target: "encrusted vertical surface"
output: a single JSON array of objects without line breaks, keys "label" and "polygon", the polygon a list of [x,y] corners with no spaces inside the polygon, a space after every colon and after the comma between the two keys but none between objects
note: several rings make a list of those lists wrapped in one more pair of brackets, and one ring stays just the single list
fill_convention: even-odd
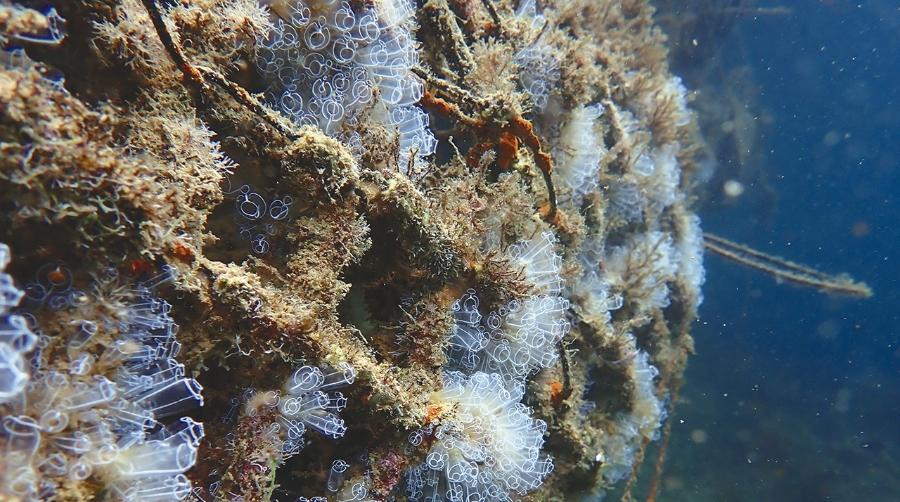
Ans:
[{"label": "encrusted vertical surface", "polygon": [[633,473],[647,442],[658,438],[672,390],[680,386],[704,278],[700,223],[685,191],[695,164],[696,132],[686,90],[665,64],[664,39],[645,0],[406,1],[241,0],[56,2],[41,12],[0,0],[0,242],[0,297],[0,499],[264,500],[324,497],[330,500],[560,500],[600,493]]}]

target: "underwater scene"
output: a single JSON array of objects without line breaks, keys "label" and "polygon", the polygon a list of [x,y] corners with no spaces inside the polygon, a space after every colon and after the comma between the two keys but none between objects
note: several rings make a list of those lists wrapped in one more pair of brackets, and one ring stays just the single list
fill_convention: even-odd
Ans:
[{"label": "underwater scene", "polygon": [[0,0],[0,498],[19,501],[429,502],[528,501],[900,501],[900,349],[898,237],[898,97],[900,8],[883,0],[10,0]]},{"label": "underwater scene", "polygon": [[[733,24],[727,35],[712,35],[720,25],[709,16],[689,37],[721,36],[715,63],[690,62],[688,54],[672,66],[690,88],[701,89],[731,104],[719,106],[706,128],[726,131],[731,121],[744,125],[747,139],[721,141],[718,170],[707,190],[720,192],[700,197],[698,209],[704,231],[828,272],[847,272],[871,286],[875,296],[862,300],[777,284],[766,276],[708,254],[705,263],[707,274],[699,320],[692,328],[697,354],[690,359],[676,414],[658,500],[751,501],[900,501],[900,325],[898,321],[898,208],[898,91],[895,81],[900,72],[897,43],[900,14],[896,2],[800,1],[725,2],[717,7]],[[727,196],[725,184],[732,178],[747,189],[737,198]],[[735,17],[727,12],[740,3],[754,8]]]}]

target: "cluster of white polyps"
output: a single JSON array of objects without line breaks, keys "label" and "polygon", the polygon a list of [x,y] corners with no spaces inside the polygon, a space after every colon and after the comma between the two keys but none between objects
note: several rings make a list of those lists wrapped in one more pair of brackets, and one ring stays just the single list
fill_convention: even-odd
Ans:
[{"label": "cluster of white polyps", "polygon": [[565,315],[570,303],[561,295],[565,281],[560,276],[562,259],[554,250],[555,240],[551,232],[544,232],[533,240],[510,247],[508,251],[512,266],[521,270],[525,280],[532,285],[533,295],[522,301],[516,299],[484,318],[479,311],[479,299],[471,290],[452,305],[455,323],[449,338],[448,358],[466,372],[479,371],[498,374],[506,381],[522,380],[532,371],[552,366],[558,357],[556,345],[569,330],[570,324]]},{"label": "cluster of white polyps", "polygon": [[631,175],[639,186],[644,199],[643,203],[648,221],[657,221],[660,215],[665,208],[670,206],[676,201],[680,179],[680,170],[676,156],[678,152],[678,145],[668,144],[654,149],[649,153],[642,153],[631,167]]},{"label": "cluster of white polyps", "polygon": [[531,410],[520,402],[524,394],[526,376],[534,371],[552,366],[557,358],[557,344],[571,327],[566,317],[569,302],[561,296],[565,281],[560,277],[562,259],[554,250],[555,239],[552,233],[545,232],[529,241],[508,248],[510,263],[532,287],[532,295],[523,301],[516,299],[486,317],[482,316],[475,290],[470,290],[452,305],[455,322],[448,340],[447,352],[451,367],[463,370],[444,372],[444,389],[432,395],[429,406],[437,410],[451,410],[409,437],[413,446],[420,446],[426,434],[433,434],[434,440],[424,464],[407,470],[407,485],[411,500],[442,501],[510,500],[510,492],[523,494],[540,486],[544,478],[553,468],[552,459],[540,455],[547,424],[530,416]]},{"label": "cluster of white polyps", "polygon": [[670,304],[669,283],[675,282],[681,263],[681,256],[670,234],[659,231],[651,231],[631,235],[619,246],[609,248],[603,261],[606,278],[621,291],[625,291],[626,300],[633,302],[641,313],[653,308],[664,308]]},{"label": "cluster of white polyps", "polygon": [[[700,217],[679,211],[674,214],[675,228],[674,239],[672,234],[656,230],[632,234],[616,246],[609,246],[602,255],[603,268],[602,283],[608,289],[610,285],[625,295],[627,300],[634,303],[640,312],[645,312],[649,309],[667,307],[670,302],[669,285],[677,281],[681,286],[680,294],[695,310],[704,301],[701,287],[706,279],[706,271],[703,267],[703,232],[700,228]],[[584,300],[589,300],[586,288],[577,282],[573,292]],[[595,257],[584,264],[587,272],[592,263],[597,264],[602,260]]]},{"label": "cluster of white polyps", "polygon": [[582,199],[586,195],[594,192],[599,186],[599,179],[598,175],[601,159],[605,155],[606,150],[596,130],[596,124],[604,109],[600,103],[592,106],[579,106],[570,113],[566,124],[561,131],[560,141],[554,150],[555,173],[573,190],[574,197],[576,204],[580,204]]},{"label": "cluster of white polyps", "polygon": [[482,316],[479,310],[480,301],[477,296],[475,290],[470,289],[459,299],[454,302],[452,306],[454,321],[450,336],[448,339],[447,354],[449,360],[469,372],[475,371],[481,361],[482,353],[491,337],[481,323]]},{"label": "cluster of white polyps", "polygon": [[644,221],[644,210],[643,197],[641,193],[640,188],[636,182],[627,180],[617,180],[609,183],[606,193],[607,207],[607,215],[612,221],[616,222],[631,223]]},{"label": "cluster of white polyps", "polygon": [[[28,380],[28,375],[25,365],[25,355],[34,348],[38,338],[28,328],[26,320],[22,316],[10,314],[10,310],[18,305],[24,293],[15,287],[12,278],[3,272],[0,276],[0,403],[7,402],[22,392]],[[0,243],[0,270],[4,270],[11,258],[10,251],[7,245]]]},{"label": "cluster of white polyps", "polygon": [[288,217],[293,200],[290,196],[274,197],[268,201],[259,193],[252,190],[249,185],[244,185],[238,189],[238,193],[235,198],[235,206],[238,214],[235,218],[240,238],[250,241],[252,251],[256,254],[266,254],[270,249],[270,239],[279,232],[279,227]]},{"label": "cluster of white polyps", "polygon": [[[535,109],[541,110],[548,104],[551,89],[556,85],[561,75],[559,58],[549,45],[545,44],[538,40],[534,44],[527,46],[516,53],[514,61],[519,68],[519,79],[525,91],[531,95]],[[540,33],[546,21],[546,17],[537,11],[535,0],[523,0],[516,11],[516,19],[528,26],[533,33]]]},{"label": "cluster of white polyps", "polygon": [[409,439],[414,446],[421,444],[425,432],[433,433],[435,440],[424,463],[407,471],[407,487],[411,501],[507,501],[512,491],[521,495],[540,486],[544,477],[553,469],[552,459],[540,454],[547,425],[544,421],[531,418],[529,408],[519,402],[524,394],[524,384],[520,382],[510,385],[498,375],[477,372],[469,377],[460,372],[447,372],[444,376],[444,388],[431,397],[432,405],[452,410],[430,431],[414,431]]},{"label": "cluster of white polyps", "polygon": [[[656,440],[659,436],[659,427],[666,415],[666,409],[656,396],[654,379],[659,373],[658,369],[649,363],[649,353],[633,348],[634,352],[629,368],[634,384],[632,396],[633,402],[631,409],[627,412],[619,413],[609,425],[607,433],[602,439],[603,463],[601,471],[604,477],[611,483],[617,482],[631,473],[637,451],[645,439]],[[633,347],[634,342],[632,336],[630,340]]]},{"label": "cluster of white polyps", "polygon": [[513,61],[520,67],[520,80],[524,89],[532,98],[534,107],[539,110],[545,108],[549,101],[550,90],[555,86],[561,75],[558,60],[549,46],[538,43],[520,50]]},{"label": "cluster of white polyps", "polygon": [[583,319],[592,319],[601,323],[610,323],[611,316],[610,311],[616,310],[622,307],[625,301],[622,295],[610,291],[610,284],[603,269],[599,265],[603,259],[602,237],[590,233],[582,243],[581,248],[576,257],[582,268],[582,273],[580,277],[569,283],[569,290],[575,311],[579,313]]},{"label": "cluster of white polyps", "polygon": [[[617,179],[607,181],[604,185],[604,198],[607,202],[607,216],[616,223],[627,223],[645,221],[651,226],[656,225],[662,212],[674,203],[679,192],[680,180],[680,169],[677,158],[681,149],[678,143],[667,144],[656,147],[645,144],[648,136],[642,127],[641,123],[631,111],[618,109],[613,104],[607,107],[607,113],[622,135],[617,145],[627,145],[631,150],[642,153],[629,160],[629,168]],[[684,113],[689,114],[685,107]]]},{"label": "cluster of white polyps", "polygon": [[303,436],[307,427],[333,439],[342,438],[346,431],[344,421],[336,415],[346,407],[347,401],[343,394],[334,390],[351,385],[355,380],[356,372],[351,364],[344,362],[338,364],[337,369],[326,367],[325,371],[313,366],[301,366],[288,379],[285,385],[287,397],[282,397],[278,404],[280,420],[286,431],[286,438],[281,446],[284,459],[297,453],[304,445]]},{"label": "cluster of white polyps", "polygon": [[687,105],[687,90],[680,76],[671,76],[658,91],[645,93],[642,97],[639,107],[642,107],[645,114],[650,114],[659,107],[671,102],[674,106],[675,122],[676,126],[684,126],[690,123],[691,118],[691,114]]},{"label": "cluster of white polyps", "polygon": [[272,85],[268,93],[269,101],[284,114],[298,124],[316,125],[328,135],[337,135],[344,124],[355,126],[357,112],[366,107],[381,105],[379,116],[388,125],[397,129],[400,141],[400,168],[405,170],[420,158],[435,153],[436,140],[428,128],[428,115],[416,105],[423,95],[424,87],[411,70],[418,62],[418,56],[410,29],[413,23],[414,7],[408,0],[385,0],[372,7],[355,10],[348,1],[310,0],[266,2],[275,28],[257,42],[256,65]]},{"label": "cluster of white polyps", "polygon": [[[47,320],[53,331],[42,332],[30,314],[4,317],[6,325],[24,328],[27,317],[33,322],[27,328],[36,338],[27,368],[14,365],[19,379],[5,389],[11,392],[0,406],[0,447],[4,453],[0,462],[0,494],[24,500],[45,500],[56,496],[61,485],[72,491],[82,481],[86,496],[99,485],[119,499],[131,501],[183,500],[190,492],[191,484],[183,474],[194,464],[204,427],[186,416],[165,427],[157,421],[202,404],[201,387],[195,380],[185,377],[185,368],[174,359],[180,347],[174,336],[178,327],[169,316],[170,305],[157,297],[146,285],[119,285],[113,273],[94,284],[93,295],[73,289],[65,271],[55,267],[44,281],[27,286],[28,297],[40,303],[40,317]],[[0,248],[0,257],[8,260],[8,248]],[[29,345],[19,340],[11,345],[24,349]],[[3,285],[10,286],[9,278],[4,276]]]},{"label": "cluster of white polyps", "polygon": [[268,5],[275,28],[258,42],[256,63],[259,69],[274,84],[268,97],[284,114],[299,124],[317,125],[328,134],[335,133],[347,117],[356,109],[372,101],[372,90],[365,69],[355,63],[358,45],[373,43],[378,37],[380,30],[376,14],[371,11],[358,16],[347,2],[312,2],[308,4],[300,2],[273,2]]},{"label": "cluster of white polyps", "polygon": [[703,301],[702,286],[705,281],[705,269],[703,265],[704,250],[703,243],[703,234],[700,224],[699,216],[691,214],[680,214],[679,219],[679,230],[676,236],[675,244],[680,257],[680,264],[678,270],[678,275],[682,283],[686,288],[685,295],[689,295],[694,306],[698,307]]}]

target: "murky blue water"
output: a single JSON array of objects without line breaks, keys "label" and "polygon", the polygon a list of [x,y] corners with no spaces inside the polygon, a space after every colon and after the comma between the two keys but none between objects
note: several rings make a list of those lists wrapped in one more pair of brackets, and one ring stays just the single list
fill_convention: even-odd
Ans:
[{"label": "murky blue water", "polygon": [[759,6],[791,8],[791,14],[743,17],[719,51],[723,73],[744,65],[758,93],[754,119],[759,121],[764,157],[761,176],[749,176],[746,195],[727,205],[706,204],[701,212],[704,230],[827,272],[847,272],[873,287],[876,296],[867,300],[841,298],[777,283],[772,278],[709,255],[705,300],[694,333],[698,355],[691,360],[683,397],[676,413],[661,500],[758,501],[900,501],[900,243],[900,89],[900,2],[885,0],[767,0]]}]

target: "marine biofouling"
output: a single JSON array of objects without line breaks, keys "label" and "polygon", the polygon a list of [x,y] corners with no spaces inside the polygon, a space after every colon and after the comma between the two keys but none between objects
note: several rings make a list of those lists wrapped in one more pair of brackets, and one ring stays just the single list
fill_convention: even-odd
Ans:
[{"label": "marine biofouling", "polygon": [[0,202],[0,293],[0,496],[24,500],[467,500],[542,500],[597,496],[632,475],[647,443],[658,438],[693,344],[688,331],[703,297],[703,235],[687,193],[699,145],[688,91],[667,68],[664,41],[646,1],[579,1],[239,0],[56,2],[39,12],[30,4],[0,0]]}]

